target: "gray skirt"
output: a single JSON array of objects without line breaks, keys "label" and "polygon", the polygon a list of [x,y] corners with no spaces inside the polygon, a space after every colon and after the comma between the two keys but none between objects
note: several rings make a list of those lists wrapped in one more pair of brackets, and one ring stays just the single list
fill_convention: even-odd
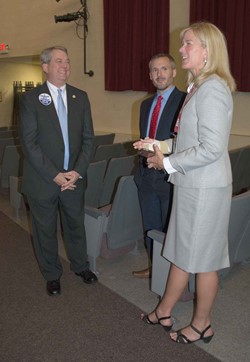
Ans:
[{"label": "gray skirt", "polygon": [[232,196],[232,185],[222,188],[193,189],[174,186],[174,190],[173,203],[169,225],[163,250],[163,256],[178,267],[187,272],[194,273],[215,271],[229,266],[228,237],[228,230]]}]

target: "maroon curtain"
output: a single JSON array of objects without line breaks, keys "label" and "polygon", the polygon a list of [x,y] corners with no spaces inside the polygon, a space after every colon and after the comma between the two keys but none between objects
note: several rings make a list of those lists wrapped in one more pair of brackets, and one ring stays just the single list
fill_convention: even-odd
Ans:
[{"label": "maroon curtain", "polygon": [[146,91],[153,92],[154,90],[148,75],[149,71],[148,67],[148,63],[152,55],[161,52],[168,52],[169,46],[169,0],[159,0],[155,1],[149,0],[104,0],[104,31],[105,53],[105,89],[112,91],[121,91],[125,90]]},{"label": "maroon curtain", "polygon": [[250,73],[249,69],[250,49],[249,45],[250,31],[250,0],[244,0],[230,1],[228,0],[190,0],[190,24],[197,21],[206,20],[212,22],[222,30],[227,40],[231,70],[237,84],[237,90],[249,92],[250,90]]}]

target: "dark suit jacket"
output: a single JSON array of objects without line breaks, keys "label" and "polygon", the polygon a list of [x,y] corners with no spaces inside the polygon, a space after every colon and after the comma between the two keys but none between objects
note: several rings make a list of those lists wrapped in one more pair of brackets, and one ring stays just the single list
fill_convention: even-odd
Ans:
[{"label": "dark suit jacket", "polygon": [[[24,193],[37,198],[47,198],[59,191],[59,187],[53,180],[58,173],[63,171],[64,149],[64,145],[63,138],[56,110],[46,82],[43,85],[26,92],[21,96],[20,103],[20,138],[25,158],[24,163],[22,190]],[[71,86],[67,84],[68,127],[70,155],[69,162],[69,170],[75,170],[83,177],[83,181],[86,185],[86,173],[89,162],[94,134],[90,106],[87,94],[83,91]],[[39,100],[39,96],[44,93],[50,96],[51,102],[48,104],[43,103]]]},{"label": "dark suit jacket", "polygon": [[[170,96],[163,110],[159,121],[155,139],[160,140],[164,140],[170,138],[173,131],[174,127],[177,117],[185,98],[186,93],[179,90],[175,87]],[[140,138],[145,138],[147,134],[148,120],[151,107],[155,96],[152,96],[143,101],[141,105],[140,112]],[[139,159],[139,166],[135,175],[135,181],[138,187],[140,186],[145,170],[145,165],[142,156]],[[166,176],[161,172],[157,170],[158,179],[157,184],[160,178],[163,182]],[[155,172],[154,174],[154,183],[155,181]]]}]

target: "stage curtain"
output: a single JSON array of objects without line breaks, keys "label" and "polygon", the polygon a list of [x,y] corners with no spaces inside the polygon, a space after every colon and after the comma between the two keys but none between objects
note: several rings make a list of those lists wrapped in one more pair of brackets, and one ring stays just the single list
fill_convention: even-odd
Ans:
[{"label": "stage curtain", "polygon": [[244,0],[230,1],[226,0],[190,0],[190,23],[204,20],[212,22],[222,30],[227,40],[228,48],[231,70],[237,84],[237,90],[248,92],[250,91],[250,74],[249,69],[250,49],[249,45],[250,31],[250,0]]},{"label": "stage curtain", "polygon": [[155,1],[149,0],[104,0],[104,34],[105,68],[105,89],[111,91],[120,91],[129,90],[154,92],[154,89],[148,75],[148,63],[152,55],[161,52],[168,52],[169,46],[169,0],[159,0]]}]

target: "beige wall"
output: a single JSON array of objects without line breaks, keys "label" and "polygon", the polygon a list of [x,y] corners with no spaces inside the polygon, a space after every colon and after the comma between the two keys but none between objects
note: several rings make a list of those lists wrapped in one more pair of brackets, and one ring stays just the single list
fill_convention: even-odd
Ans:
[{"label": "beige wall", "polygon": [[21,81],[24,86],[26,81],[33,81],[35,84],[42,81],[42,74],[40,66],[36,65],[20,64],[9,62],[11,63],[7,63],[3,62],[5,63],[0,63],[0,75],[1,73],[0,91],[2,96],[2,100],[0,103],[0,126],[10,125],[12,123],[13,103],[13,81]]},{"label": "beige wall", "polygon": [[[88,0],[88,7],[90,15],[88,22],[89,33],[87,40],[87,70],[94,70],[94,76],[90,77],[83,72],[83,41],[76,36],[76,26],[74,22],[66,23],[55,23],[53,15],[62,15],[78,11],[81,2],[77,0],[70,0],[57,2],[53,0],[36,1],[24,0],[14,0],[0,5],[1,18],[0,41],[8,43],[11,49],[8,55],[0,55],[0,65],[1,79],[3,70],[1,62],[1,58],[28,56],[39,54],[44,47],[57,44],[62,44],[68,48],[72,65],[71,84],[87,91],[91,102],[95,132],[108,132],[112,131],[118,134],[123,134],[123,138],[127,139],[138,136],[138,123],[140,102],[148,95],[144,92],[127,91],[123,92],[108,92],[104,90],[104,46],[103,23],[103,0]],[[170,0],[170,51],[177,61],[178,67],[178,72],[176,83],[179,88],[185,89],[185,72],[180,69],[180,60],[178,51],[179,45],[179,35],[180,29],[187,25],[189,20],[189,0]],[[235,95],[235,108],[232,132],[238,134],[246,134],[250,137],[250,125],[248,115],[250,111],[250,93],[240,93]],[[10,112],[9,105],[2,102],[0,106],[0,123],[3,122],[2,114],[6,116]],[[28,80],[33,77],[32,70],[27,76]],[[78,28],[81,36],[83,29]],[[13,76],[10,81],[12,87]],[[1,92],[2,81],[0,87]]]}]

